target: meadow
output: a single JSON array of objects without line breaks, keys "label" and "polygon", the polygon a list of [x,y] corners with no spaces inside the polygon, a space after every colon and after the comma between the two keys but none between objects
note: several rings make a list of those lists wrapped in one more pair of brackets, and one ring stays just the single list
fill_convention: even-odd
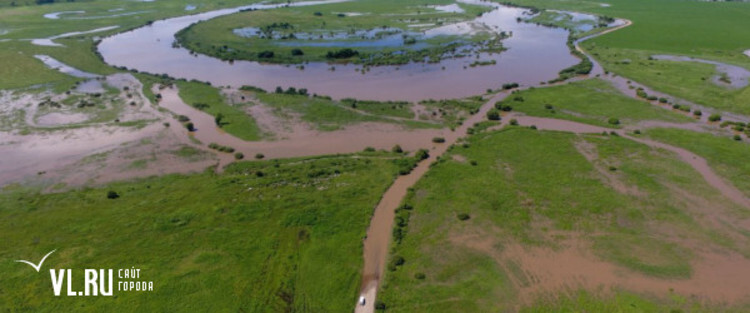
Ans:
[{"label": "meadow", "polygon": [[[171,175],[83,188],[56,193],[43,193],[21,186],[7,186],[0,194],[0,227],[3,231],[3,243],[0,247],[0,259],[35,259],[52,250],[57,249],[46,261],[40,275],[26,265],[8,261],[0,263],[0,310],[47,312],[73,311],[86,312],[116,311],[121,312],[168,311],[319,312],[342,312],[350,310],[358,295],[362,260],[362,240],[373,210],[382,193],[397,174],[399,155],[374,152],[353,157],[345,155],[275,161],[233,163],[223,174],[216,174],[211,170],[195,175]],[[154,281],[154,292],[116,293],[116,297],[53,297],[47,268],[131,268],[141,268],[141,279]],[[108,199],[108,191],[116,192],[118,198]],[[84,281],[77,281],[75,289]]]},{"label": "meadow", "polygon": [[[690,280],[695,271],[694,265],[700,258],[694,254],[696,244],[734,251],[747,255],[750,249],[746,235],[735,237],[734,230],[713,227],[705,223],[703,213],[685,202],[683,193],[713,204],[712,210],[738,218],[748,214],[721,197],[688,166],[667,152],[655,150],[621,137],[536,131],[528,128],[512,127],[499,131],[481,133],[454,147],[417,183],[404,201],[405,209],[399,209],[395,233],[403,234],[394,241],[390,266],[379,297],[388,312],[465,312],[518,311],[523,312],[576,311],[659,312],[681,310],[693,312],[741,311],[748,306],[727,307],[719,303],[691,301],[688,294],[650,293],[636,287],[617,287],[627,277],[669,281]],[[545,272],[516,258],[525,248],[548,252],[535,258],[553,258],[557,251],[570,251],[582,257],[589,254],[590,262],[604,262],[615,266],[619,278],[602,286],[577,285],[578,279],[569,278],[558,288],[548,286],[547,281],[561,278],[539,274]]]},{"label": "meadow", "polygon": [[[598,79],[589,79],[562,85],[539,88],[528,89],[515,93],[507,98],[502,104],[512,106],[514,111],[522,112],[528,115],[570,120],[583,123],[608,127],[621,127],[625,125],[633,125],[645,120],[656,120],[680,123],[693,121],[693,119],[677,113],[657,107],[645,101],[633,99],[623,94],[612,86],[606,81]],[[615,119],[618,124],[612,124]]]},{"label": "meadow", "polygon": [[750,88],[732,89],[716,85],[706,78],[716,74],[716,70],[711,66],[694,62],[653,61],[648,58],[655,54],[689,56],[737,65],[750,69],[750,58],[742,53],[750,47],[750,18],[750,3],[729,1],[719,2],[676,0],[650,1],[645,0],[579,1],[514,0],[513,3],[541,8],[575,10],[631,20],[633,24],[623,29],[584,42],[583,47],[599,61],[605,69],[661,91],[706,106],[728,111],[746,114],[750,111]]}]

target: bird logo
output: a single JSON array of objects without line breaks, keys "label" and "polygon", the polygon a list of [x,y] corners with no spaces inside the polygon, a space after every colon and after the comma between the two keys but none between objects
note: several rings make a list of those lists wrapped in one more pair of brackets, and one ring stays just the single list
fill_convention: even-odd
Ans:
[{"label": "bird logo", "polygon": [[42,265],[48,256],[52,254],[52,253],[56,251],[56,249],[51,251],[42,258],[38,265],[25,260],[16,260],[15,262],[25,263],[31,266],[38,272],[40,271]]}]

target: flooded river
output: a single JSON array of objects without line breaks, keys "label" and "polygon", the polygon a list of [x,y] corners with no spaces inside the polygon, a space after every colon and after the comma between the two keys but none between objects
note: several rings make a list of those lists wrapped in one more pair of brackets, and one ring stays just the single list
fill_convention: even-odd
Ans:
[{"label": "flooded river", "polygon": [[[375,67],[365,74],[354,70],[362,66],[352,65],[335,65],[335,71],[330,70],[331,65],[324,63],[308,63],[303,71],[292,66],[265,64],[247,61],[226,62],[204,55],[193,55],[186,49],[173,47],[175,33],[193,23],[237,12],[242,8],[220,10],[194,15],[179,17],[155,22],[151,25],[103,39],[98,48],[104,59],[109,64],[157,74],[165,73],[174,77],[207,81],[215,85],[239,87],[245,84],[273,90],[276,86],[287,87],[303,87],[315,93],[329,95],[335,98],[353,97],[361,99],[414,101],[424,99],[458,98],[483,93],[489,88],[497,88],[505,83],[516,82],[526,85],[534,85],[555,78],[561,69],[580,62],[571,55],[566,44],[568,33],[565,29],[557,29],[519,22],[515,19],[523,16],[524,9],[506,7],[495,4],[475,1],[469,3],[493,6],[494,10],[484,14],[473,21],[443,26],[442,30],[461,29],[469,23],[479,23],[499,31],[512,32],[512,36],[502,42],[508,50],[499,54],[481,54],[479,60],[496,60],[496,65],[469,67],[476,59],[472,57],[445,60],[438,64],[413,63],[400,66],[387,66]],[[243,8],[268,9],[275,8],[268,5],[253,5]],[[296,5],[318,4],[322,2],[303,2]]]}]

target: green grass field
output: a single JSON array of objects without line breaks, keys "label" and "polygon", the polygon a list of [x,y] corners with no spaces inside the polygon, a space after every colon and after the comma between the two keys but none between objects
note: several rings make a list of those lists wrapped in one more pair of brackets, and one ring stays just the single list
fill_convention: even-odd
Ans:
[{"label": "green grass field", "polygon": [[[707,106],[729,111],[747,114],[750,110],[750,88],[735,90],[717,86],[709,80],[701,80],[716,73],[713,67],[693,62],[649,61],[648,56],[655,54],[685,55],[733,64],[750,69],[750,58],[741,53],[750,48],[750,3],[746,2],[717,2],[678,0],[649,1],[645,0],[579,1],[516,0],[511,2],[543,8],[569,9],[628,19],[634,22],[631,26],[585,42],[583,46],[592,53],[605,69],[629,78],[663,92]],[[604,7],[602,3],[610,5]]]},{"label": "green grass field", "polygon": [[244,111],[242,105],[237,105],[233,106],[227,103],[226,99],[222,96],[217,88],[198,82],[192,82],[178,81],[177,85],[180,89],[179,95],[185,103],[194,106],[197,104],[206,104],[207,106],[201,110],[215,117],[220,114],[224,117],[221,122],[223,130],[241,139],[249,141],[256,141],[262,139],[261,131],[253,117]]},{"label": "green grass field", "polygon": [[[693,308],[700,312],[712,312],[712,306],[702,308],[694,301],[672,302],[668,294],[644,294],[637,290],[618,292],[613,299],[591,291],[591,295],[570,296],[557,290],[548,290],[558,301],[538,300],[527,306],[518,302],[519,281],[534,285],[522,272],[523,264],[515,264],[501,254],[505,246],[517,245],[561,250],[571,240],[590,243],[594,255],[619,267],[622,275],[642,274],[657,279],[684,279],[692,276],[693,247],[686,243],[692,240],[711,246],[725,247],[746,253],[750,247],[746,240],[726,245],[731,231],[705,227],[699,214],[694,213],[673,190],[677,188],[702,199],[712,199],[716,210],[734,210],[734,206],[718,196],[691,168],[666,152],[655,153],[647,147],[620,137],[604,136],[583,136],[554,132],[542,132],[518,127],[496,132],[484,133],[471,137],[466,145],[454,147],[414,188],[404,203],[414,206],[413,211],[401,210],[398,217],[405,235],[392,251],[392,258],[403,257],[405,262],[387,272],[380,298],[388,308],[387,312],[469,312],[514,311],[520,306],[522,312],[567,311],[587,311],[650,312]],[[599,156],[593,163],[586,159],[580,149]],[[646,304],[635,310],[629,307],[631,303]],[[459,217],[465,213],[470,218],[462,221]],[[471,245],[473,241],[484,248],[478,249]],[[576,291],[576,284],[570,283],[569,288]],[[532,278],[544,281],[544,276]]]},{"label": "green grass field", "polygon": [[613,125],[608,121],[612,118],[619,120],[620,124],[631,125],[646,120],[659,120],[673,122],[690,122],[694,119],[655,106],[644,101],[636,100],[622,94],[606,81],[598,79],[590,79],[558,86],[529,89],[518,92],[508,97],[503,103],[512,106],[513,110],[522,112],[529,115],[570,120],[590,124],[609,127],[617,127],[621,125]]},{"label": "green grass field", "polygon": [[705,158],[709,164],[717,173],[726,178],[736,187],[750,197],[750,180],[748,180],[750,173],[750,164],[745,161],[750,152],[750,146],[747,142],[737,141],[725,136],[716,136],[711,134],[675,129],[656,128],[658,129],[651,129],[645,132],[648,137],[668,144],[678,146],[686,149]]},{"label": "green grass field", "polygon": [[[8,187],[1,194],[0,223],[4,243],[0,248],[0,271],[0,310],[12,312],[24,311],[47,312],[73,311],[94,312],[110,311],[127,312],[187,311],[296,312],[348,312],[355,302],[359,288],[362,253],[361,243],[373,209],[383,192],[396,175],[397,165],[388,159],[396,155],[379,153],[355,159],[343,156],[232,164],[223,174],[172,175],[50,194],[43,194],[20,187]],[[128,268],[132,266],[142,269],[141,278],[154,281],[154,292],[116,293],[117,297],[54,298],[46,268]],[[58,250],[46,260],[42,273],[38,274],[26,265],[8,261],[20,258],[34,260],[53,249]],[[106,197],[108,190],[116,191],[121,197],[113,200]]]}]

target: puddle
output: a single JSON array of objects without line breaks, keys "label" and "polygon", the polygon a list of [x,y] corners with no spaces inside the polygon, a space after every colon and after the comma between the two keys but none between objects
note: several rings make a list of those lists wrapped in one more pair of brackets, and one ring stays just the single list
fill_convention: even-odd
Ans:
[{"label": "puddle", "polygon": [[46,114],[37,118],[36,124],[39,126],[61,126],[63,125],[80,123],[85,121],[90,117],[86,114],[80,113],[54,113]]},{"label": "puddle", "polygon": [[44,14],[43,17],[49,19],[60,19],[60,15],[80,14],[83,14],[87,12],[85,11],[59,11],[61,12],[56,12]]},{"label": "puddle", "polygon": [[464,9],[459,6],[460,5],[453,3],[455,4],[446,5],[442,5],[428,6],[438,11],[442,12],[451,13],[464,13],[465,11]]},{"label": "puddle", "polygon": [[103,86],[101,82],[97,79],[90,79],[92,80],[88,80],[81,83],[76,87],[76,91],[84,93],[102,93],[106,91]]},{"label": "puddle", "polygon": [[45,55],[35,55],[34,57],[42,61],[44,64],[53,69],[55,69],[65,74],[80,78],[96,78],[101,76],[94,74],[82,71],[75,68],[69,66],[49,56]]},{"label": "puddle", "polygon": [[655,55],[651,58],[658,60],[664,60],[682,62],[694,62],[715,65],[717,71],[720,75],[712,77],[712,81],[716,84],[722,86],[727,86],[735,89],[746,87],[748,84],[748,80],[750,77],[750,71],[742,67],[727,64],[715,61],[693,58],[684,56],[662,55]]},{"label": "puddle", "polygon": [[196,9],[197,7],[194,5],[186,5],[184,10],[187,11],[191,11]]},{"label": "puddle", "polygon": [[111,30],[120,27],[115,25],[116,26],[111,26],[99,28],[87,31],[83,31],[75,32],[65,33],[47,38],[41,39],[32,39],[31,42],[32,44],[42,46],[59,46],[61,47],[65,45],[53,42],[53,40],[63,38],[75,36],[100,32]]}]

